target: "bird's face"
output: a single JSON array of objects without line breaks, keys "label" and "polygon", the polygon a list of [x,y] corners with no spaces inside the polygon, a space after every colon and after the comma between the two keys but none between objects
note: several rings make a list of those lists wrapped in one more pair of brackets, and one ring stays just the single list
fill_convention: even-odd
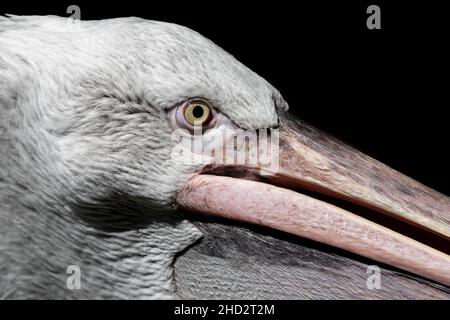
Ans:
[{"label": "bird's face", "polygon": [[[155,206],[167,207],[174,199],[180,187],[192,173],[202,168],[208,161],[198,161],[186,155],[182,156],[176,151],[180,146],[180,137],[188,138],[193,135],[193,129],[184,110],[189,104],[199,103],[210,116],[203,124],[204,131],[199,136],[210,141],[219,134],[241,130],[277,127],[279,119],[276,112],[288,108],[279,93],[267,82],[213,43],[187,28],[169,24],[138,21],[133,24],[119,24],[113,28],[102,29],[98,27],[91,31],[87,31],[80,43],[70,44],[74,51],[72,59],[77,60],[76,75],[63,54],[58,55],[59,61],[50,63],[66,65],[67,75],[60,71],[55,75],[48,75],[63,94],[58,99],[59,110],[47,124],[58,138],[58,148],[65,171],[71,172],[78,195],[84,188],[91,197],[107,197],[109,193],[119,193],[151,200]],[[89,50],[79,51],[88,42]],[[117,35],[113,40],[109,38],[112,31]]]},{"label": "bird's face", "polygon": [[[177,194],[189,178],[210,162],[191,158],[187,152],[180,156],[180,135],[186,139],[193,134],[183,110],[191,103],[203,103],[205,113],[210,112],[208,129],[199,136],[214,137],[227,130],[270,128],[278,125],[277,109],[286,109],[285,102],[273,87],[213,43],[193,31],[180,26],[137,19],[119,19],[111,21],[83,22],[78,33],[67,32],[65,19],[43,17],[25,18],[16,17],[2,21],[7,30],[2,36],[2,63],[7,71],[3,99],[11,112],[2,124],[11,142],[4,154],[10,181],[12,193],[5,195],[26,208],[20,216],[24,222],[19,229],[11,228],[12,238],[27,239],[33,234],[37,235],[31,245],[15,246],[14,257],[27,256],[31,262],[22,272],[22,277],[34,279],[34,289],[22,289],[32,295],[42,288],[51,288],[54,295],[62,296],[73,294],[65,289],[65,271],[68,265],[78,265],[87,273],[84,291],[102,297],[166,297],[174,292],[171,267],[174,255],[199,238],[200,231],[181,217],[176,208]],[[12,291],[18,291],[27,282],[17,280]],[[9,108],[17,104],[21,108]]]},{"label": "bird's face", "polygon": [[[170,279],[169,266],[175,254],[198,238],[198,230],[183,221],[177,210],[181,209],[258,224],[322,242],[416,273],[447,285],[450,284],[450,259],[447,255],[352,213],[347,204],[355,204],[439,234],[440,240],[449,241],[449,199],[286,115],[287,105],[276,89],[207,39],[184,27],[135,19],[109,22],[86,22],[80,34],[51,32],[38,28],[23,36],[19,31],[10,47],[19,51],[21,37],[28,37],[34,48],[25,65],[37,73],[28,85],[36,85],[22,99],[31,101],[29,116],[35,116],[38,121],[31,121],[26,134],[40,136],[41,169],[35,175],[42,185],[53,184],[57,186],[49,201],[61,199],[64,215],[73,216],[89,227],[76,230],[85,237],[102,238],[104,245],[85,243],[92,258],[113,263],[119,270],[128,270],[130,257],[140,265],[132,271],[140,276],[132,283],[142,296],[156,296],[141,288],[152,285],[155,278],[164,278],[162,293],[174,289],[165,280]],[[275,167],[234,155],[254,152],[259,160],[263,140],[271,148]],[[192,140],[215,150],[198,159],[199,150],[192,147]],[[238,144],[235,136],[256,137],[257,145]],[[126,238],[128,246],[118,246],[109,238]],[[223,143],[229,147],[233,153],[222,155]],[[330,199],[346,200],[341,209]],[[161,269],[152,269],[151,262],[160,263]],[[157,252],[156,262],[149,258]],[[55,25],[66,23],[55,19]]]}]

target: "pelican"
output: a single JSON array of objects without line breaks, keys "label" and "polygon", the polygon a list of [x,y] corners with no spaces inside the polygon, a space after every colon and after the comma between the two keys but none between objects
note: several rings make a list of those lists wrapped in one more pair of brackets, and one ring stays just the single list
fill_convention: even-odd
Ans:
[{"label": "pelican", "polygon": [[[438,299],[450,297],[450,260],[448,247],[450,234],[450,202],[449,198],[324,134],[288,114],[288,104],[274,87],[212,42],[190,29],[174,24],[131,18],[79,22],[75,27],[64,18],[49,16],[7,16],[0,19],[0,297],[4,299],[140,299],[207,298],[392,299],[423,298]],[[71,265],[80,269],[80,288],[70,288],[67,281]],[[379,271],[380,288],[370,288],[368,279],[377,267]],[[201,141],[202,150],[191,146]],[[271,161],[260,161],[265,153]],[[249,145],[255,136],[256,149]]]}]

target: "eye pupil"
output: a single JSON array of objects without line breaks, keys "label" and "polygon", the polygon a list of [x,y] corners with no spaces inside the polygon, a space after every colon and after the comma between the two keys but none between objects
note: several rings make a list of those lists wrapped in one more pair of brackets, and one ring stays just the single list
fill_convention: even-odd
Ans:
[{"label": "eye pupil", "polygon": [[198,105],[193,108],[192,113],[195,118],[200,118],[204,115],[204,111],[202,107]]},{"label": "eye pupil", "polygon": [[178,114],[179,114],[180,124],[185,121],[186,126],[192,126],[192,128],[198,126],[205,126],[205,129],[212,122],[213,116],[210,106],[205,102],[201,100],[195,101],[187,101],[176,110],[180,110]]}]

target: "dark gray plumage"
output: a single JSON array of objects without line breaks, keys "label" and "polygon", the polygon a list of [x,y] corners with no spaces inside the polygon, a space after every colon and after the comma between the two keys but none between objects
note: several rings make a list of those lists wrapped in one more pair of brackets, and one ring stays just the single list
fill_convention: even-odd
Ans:
[{"label": "dark gray plumage", "polygon": [[[175,278],[179,295],[188,299],[349,299],[450,299],[450,292],[449,288],[404,272],[313,242],[296,238],[280,233],[242,225],[238,227],[225,222],[221,224],[207,220],[197,224],[202,232],[203,238],[195,245],[178,257],[175,263]],[[381,270],[381,289],[367,289],[367,267],[376,264]]]}]

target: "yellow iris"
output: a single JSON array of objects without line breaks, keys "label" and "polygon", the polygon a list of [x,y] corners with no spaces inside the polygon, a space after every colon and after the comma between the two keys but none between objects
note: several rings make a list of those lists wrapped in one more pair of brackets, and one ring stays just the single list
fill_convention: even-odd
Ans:
[{"label": "yellow iris", "polygon": [[191,125],[203,125],[210,119],[211,111],[209,106],[204,102],[199,101],[195,102],[196,101],[189,103],[186,107],[184,111],[184,117],[187,122]]}]

